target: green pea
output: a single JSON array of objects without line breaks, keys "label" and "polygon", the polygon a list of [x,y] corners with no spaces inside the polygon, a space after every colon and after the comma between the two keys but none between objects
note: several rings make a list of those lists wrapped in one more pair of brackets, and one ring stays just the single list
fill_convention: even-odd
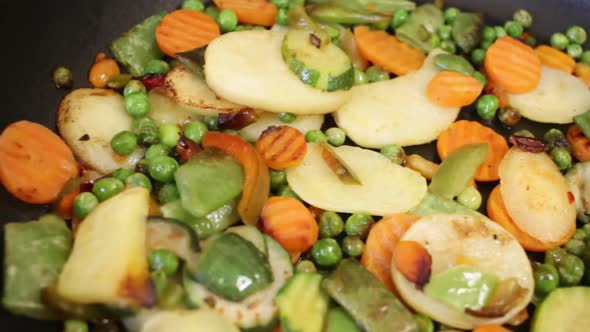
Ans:
[{"label": "green pea", "polygon": [[481,207],[482,201],[482,195],[477,189],[472,186],[468,186],[458,195],[457,200],[459,203],[473,210],[477,210]]},{"label": "green pea", "polygon": [[219,12],[219,14],[217,18],[217,22],[221,28],[222,32],[229,32],[234,31],[237,26],[238,22],[238,19],[236,14],[233,10],[229,9],[223,9],[223,10]]},{"label": "green pea", "polygon": [[567,251],[564,249],[560,247],[555,247],[545,252],[544,263],[556,266],[565,259],[568,255]]},{"label": "green pea", "polygon": [[559,275],[560,285],[563,286],[574,286],[579,284],[583,276],[585,269],[584,263],[579,257],[569,254],[565,258],[557,267]]},{"label": "green pea", "polygon": [[174,175],[179,166],[177,161],[173,158],[168,156],[156,156],[149,162],[148,169],[150,176],[154,179],[160,182],[165,183],[170,182],[174,179]]},{"label": "green pea", "polygon": [[492,42],[496,40],[496,31],[494,27],[489,26],[485,26],[482,31],[482,39],[485,41],[490,41]]},{"label": "green pea", "polygon": [[586,64],[590,65],[590,51],[584,51],[581,56],[580,58],[581,62],[585,63]]},{"label": "green pea", "polygon": [[93,186],[92,193],[97,197],[100,202],[104,201],[118,194],[124,190],[125,186],[123,182],[115,178],[109,177],[111,178],[104,178],[96,182]]},{"label": "green pea", "polygon": [[151,59],[145,66],[144,70],[145,74],[158,74],[162,75],[167,73],[170,69],[170,65],[165,61],[158,59]]},{"label": "green pea", "polygon": [[136,134],[132,132],[128,131],[122,131],[114,136],[111,140],[110,144],[112,149],[118,154],[126,156],[132,153],[136,150],[138,143],[138,138]]},{"label": "green pea", "polygon": [[327,142],[327,138],[325,134],[320,130],[311,130],[306,133],[305,137],[307,142],[314,143],[318,143]]},{"label": "green pea", "polygon": [[519,136],[531,138],[535,138],[535,136],[531,131],[524,129],[514,132],[515,137],[516,136]]},{"label": "green pea", "polygon": [[185,0],[182,5],[181,8],[184,9],[188,9],[200,11],[203,11],[205,8],[204,4],[199,0]]},{"label": "green pea", "polygon": [[276,23],[280,25],[287,26],[290,24],[287,10],[283,8],[280,8],[278,12],[275,21],[276,19]]},{"label": "green pea", "polygon": [[165,183],[160,189],[158,193],[158,200],[162,206],[168,203],[176,201],[181,198],[177,187],[175,183]]},{"label": "green pea", "polygon": [[551,150],[550,154],[553,160],[560,170],[566,170],[572,167],[572,158],[571,153],[565,148],[559,147]]},{"label": "green pea", "polygon": [[396,144],[389,144],[380,149],[380,153],[396,164],[401,165],[404,163],[406,156],[405,150],[400,146]]},{"label": "green pea", "polygon": [[525,44],[531,47],[532,47],[536,46],[537,42],[536,38],[533,36],[529,34],[528,34],[524,40]]},{"label": "green pea", "polygon": [[242,25],[238,25],[234,31],[242,31],[249,30],[248,26]]},{"label": "green pea", "polygon": [[428,316],[420,313],[416,313],[415,316],[419,326],[419,332],[434,332],[434,323],[432,319]]},{"label": "green pea", "polygon": [[71,88],[73,85],[73,75],[71,70],[65,67],[61,66],[54,70],[52,75],[54,84],[57,88]]},{"label": "green pea", "polygon": [[308,260],[300,260],[295,266],[295,273],[313,273],[317,271],[315,265],[312,261]]},{"label": "green pea", "polygon": [[354,84],[357,85],[367,84],[368,83],[368,79],[366,73],[356,68],[354,70]]},{"label": "green pea", "polygon": [[168,280],[158,297],[157,307],[166,310],[173,310],[181,307],[184,303],[185,295],[185,291],[183,287],[177,282],[172,280]]},{"label": "green pea", "polygon": [[450,40],[443,40],[442,42],[441,40],[440,48],[445,51],[452,54],[456,53],[456,46],[454,42]]},{"label": "green pea", "polygon": [[162,144],[156,144],[149,147],[146,152],[144,158],[149,161],[153,159],[158,156],[165,156],[169,154],[170,153],[170,149],[169,147]]},{"label": "green pea", "polygon": [[394,12],[391,22],[391,26],[394,30],[400,27],[408,21],[409,17],[409,12],[403,9],[399,9]]},{"label": "green pea", "polygon": [[567,53],[575,59],[580,59],[584,51],[583,50],[582,46],[578,44],[569,44],[567,48]]},{"label": "green pea", "polygon": [[150,252],[148,257],[149,265],[151,270],[156,271],[162,271],[169,276],[175,274],[178,269],[179,264],[179,260],[175,253],[167,249],[157,249]]},{"label": "green pea", "polygon": [[435,56],[434,61],[435,66],[440,70],[443,71],[447,70],[462,73],[466,75],[471,75],[474,71],[474,67],[464,57],[452,54],[439,54]]},{"label": "green pea", "polygon": [[129,176],[133,175],[135,173],[134,172],[128,169],[124,168],[120,168],[111,173],[111,177],[113,177],[120,180],[120,181],[125,182]]},{"label": "green pea", "polygon": [[452,7],[448,7],[444,12],[444,19],[446,23],[450,23],[454,22],[457,17],[460,13],[461,12],[458,8]]},{"label": "green pea", "polygon": [[499,111],[498,117],[499,121],[508,126],[514,126],[520,122],[522,118],[522,116],[520,112],[516,109],[512,107],[508,106],[507,107],[501,108]]},{"label": "green pea", "polygon": [[440,26],[437,30],[437,33],[441,40],[450,40],[452,37],[452,27],[449,25],[442,25],[444,26]]},{"label": "green pea", "polygon": [[556,140],[560,140],[564,138],[565,138],[565,136],[562,131],[556,128],[552,128],[546,132],[543,136],[543,140],[544,140],[549,144],[551,144],[551,142],[555,142]]},{"label": "green pea", "polygon": [[219,121],[217,116],[213,116],[209,115],[207,116],[205,116],[204,121],[209,131],[215,131],[219,129],[218,126],[218,121]]},{"label": "green pea", "polygon": [[284,197],[288,197],[293,198],[298,200],[302,200],[301,199],[293,190],[290,186],[286,185],[284,186],[283,186],[279,189],[277,194],[280,196]]},{"label": "green pea", "polygon": [[436,34],[432,34],[429,40],[429,42],[433,49],[440,48],[440,45],[442,41],[440,37],[437,35]]},{"label": "green pea", "polygon": [[79,193],[74,200],[73,205],[73,212],[75,216],[81,219],[85,218],[99,203],[98,199],[93,193],[87,192]]},{"label": "green pea", "polygon": [[285,171],[273,170],[271,169],[269,175],[270,173],[270,186],[273,191],[278,189],[286,185],[287,185],[287,180]]},{"label": "green pea", "polygon": [[486,50],[493,44],[493,41],[482,41],[480,45],[480,48]]},{"label": "green pea", "polygon": [[358,236],[363,239],[366,239],[370,230],[374,223],[373,218],[369,215],[365,213],[355,213],[348,217],[345,223],[345,231],[347,235],[352,236]]},{"label": "green pea", "polygon": [[582,230],[586,233],[586,237],[585,240],[590,240],[590,223],[585,224],[582,228]]},{"label": "green pea", "polygon": [[149,117],[142,117],[138,118],[135,118],[132,125],[135,130],[139,129],[146,126],[157,126],[157,124],[155,120]]},{"label": "green pea", "polygon": [[338,264],[342,258],[342,251],[337,241],[330,238],[321,239],[315,243],[311,250],[311,253],[314,260],[319,266],[326,267],[330,267],[334,266]]},{"label": "green pea", "polygon": [[[138,138],[138,144],[146,146],[152,145],[156,144],[160,142],[160,136],[158,127],[156,123],[151,123],[147,120],[145,121],[138,121],[138,126],[133,126],[136,127],[136,131]],[[141,118],[142,119],[147,119],[151,120],[150,118],[145,117]]]},{"label": "green pea", "polygon": [[176,124],[163,124],[159,129],[161,143],[171,148],[176,146],[177,143],[180,138],[180,130]]},{"label": "green pea", "polygon": [[345,254],[351,257],[359,257],[362,253],[364,249],[365,245],[361,238],[357,236],[348,236],[343,239],[342,244],[342,249]]},{"label": "green pea", "polygon": [[337,127],[333,127],[328,129],[327,129],[325,134],[328,142],[330,144],[337,147],[343,145],[346,139],[346,133],[341,129]]},{"label": "green pea", "polygon": [[533,265],[533,273],[535,284],[535,293],[541,296],[545,296],[554,290],[559,286],[559,274],[557,270],[554,265],[548,264],[537,264],[539,263]]},{"label": "green pea", "polygon": [[585,29],[580,26],[572,26],[566,31],[566,35],[569,41],[572,43],[580,44],[581,45],[585,43],[587,39],[587,34],[585,30]]},{"label": "green pea", "polygon": [[502,38],[503,37],[507,35],[507,33],[503,26],[496,26],[494,27],[496,35],[496,39]]},{"label": "green pea", "polygon": [[370,66],[366,71],[367,78],[369,83],[381,81],[389,80],[390,77],[388,72],[385,70],[377,66]]},{"label": "green pea", "polygon": [[132,80],[125,86],[124,91],[124,96],[127,96],[136,93],[144,93],[144,95],[147,91],[146,87],[138,80]]},{"label": "green pea", "polygon": [[572,239],[580,240],[584,241],[586,239],[587,235],[586,230],[585,232],[584,228],[578,228],[574,233],[574,234],[572,237]]},{"label": "green pea", "polygon": [[472,76],[480,81],[480,82],[484,87],[487,83],[487,80],[484,74],[478,71],[475,71]]},{"label": "green pea", "polygon": [[479,48],[474,50],[473,50],[471,55],[471,59],[474,65],[478,67],[482,66],[484,62],[487,51],[483,49]]},{"label": "green pea", "polygon": [[519,9],[514,13],[513,18],[516,22],[519,22],[522,26],[526,28],[530,27],[533,23],[533,19],[531,14],[527,11],[523,9]]},{"label": "green pea", "polygon": [[126,95],[124,98],[124,104],[126,112],[130,115],[137,118],[147,115],[150,110],[151,104],[150,100],[146,93],[138,92],[137,92]]},{"label": "green pea", "polygon": [[561,50],[566,50],[568,45],[569,45],[569,41],[566,35],[562,33],[555,33],[551,36],[550,40],[550,44],[554,47]]},{"label": "green pea", "polygon": [[523,33],[524,32],[524,28],[522,24],[518,22],[514,21],[507,21],[504,27],[506,31],[507,34],[512,37],[516,38],[520,37]]},{"label": "green pea", "polygon": [[344,223],[340,215],[334,212],[330,211],[323,211],[319,218],[319,230],[321,238],[331,238],[336,237],[341,234],[344,230]]},{"label": "green pea", "polygon": [[150,179],[144,174],[140,173],[136,173],[127,178],[126,182],[129,186],[134,187],[142,187],[146,188],[151,191],[152,189],[152,185]]},{"label": "green pea", "polygon": [[584,241],[579,239],[570,239],[564,246],[565,249],[571,254],[581,257],[585,250],[586,249],[586,245]]},{"label": "green pea", "polygon": [[208,131],[207,125],[202,122],[197,120],[196,120],[188,124],[184,129],[184,136],[196,143],[200,143],[205,135]]},{"label": "green pea", "polygon": [[219,15],[219,10],[216,6],[212,5],[210,6],[208,6],[205,10],[205,14],[206,14],[215,20],[217,20],[217,19]]},{"label": "green pea", "polygon": [[66,320],[64,323],[64,332],[88,332],[89,330],[88,324],[84,321],[80,320],[75,320],[69,319],[71,320]]},{"label": "green pea", "polygon": [[278,117],[281,122],[286,124],[290,124],[294,122],[296,118],[296,115],[292,113],[287,112],[283,112],[279,114]]},{"label": "green pea", "polygon": [[477,100],[476,105],[476,109],[478,114],[483,120],[488,121],[493,120],[495,116],[499,106],[499,100],[495,95],[487,94],[482,96]]}]

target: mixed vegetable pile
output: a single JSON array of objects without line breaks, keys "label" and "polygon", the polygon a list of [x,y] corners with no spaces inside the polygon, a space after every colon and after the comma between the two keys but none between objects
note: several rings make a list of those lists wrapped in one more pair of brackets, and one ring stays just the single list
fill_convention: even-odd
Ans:
[{"label": "mixed vegetable pile", "polygon": [[[17,198],[30,204],[52,204],[52,212],[33,221],[8,223],[5,227],[4,289],[2,304],[11,312],[37,319],[65,320],[65,332],[102,331],[155,332],[167,331],[400,332],[460,331],[506,332],[525,324],[535,332],[590,331],[590,281],[590,51],[583,51],[587,31],[577,25],[551,36],[549,44],[539,44],[528,31],[534,20],[526,10],[519,10],[502,26],[487,26],[482,15],[435,3],[421,5],[405,0],[218,0],[206,7],[200,0],[185,0],[181,9],[149,17],[110,44],[110,54],[97,54],[88,76],[92,88],[73,89],[58,106],[58,135],[42,125],[23,120],[9,125],[0,136],[0,181]],[[522,119],[556,126],[538,137],[526,130],[513,130]],[[405,151],[435,141],[439,163]],[[71,88],[74,82],[67,67],[59,67],[52,75],[57,88]],[[484,207],[481,192],[493,187]]]}]

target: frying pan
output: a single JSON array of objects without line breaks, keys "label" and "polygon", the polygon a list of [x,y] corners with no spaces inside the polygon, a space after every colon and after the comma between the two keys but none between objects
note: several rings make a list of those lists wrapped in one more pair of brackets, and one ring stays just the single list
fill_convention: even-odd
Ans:
[{"label": "frying pan", "polygon": [[[93,59],[98,52],[107,50],[110,42],[146,17],[163,10],[170,11],[179,6],[182,0],[91,0],[15,1],[0,0],[0,75],[0,131],[13,122],[24,119],[40,123],[51,128],[55,128],[55,115],[59,101],[68,92],[52,87],[51,70],[59,65],[65,65],[73,70],[76,87],[88,86],[87,73]],[[485,13],[487,23],[498,23],[506,21],[516,9],[524,8],[531,12],[535,21],[531,31],[540,41],[547,40],[551,33],[564,30],[574,24],[581,25],[590,31],[590,1],[586,0],[448,0],[447,4],[456,6],[462,9]],[[33,206],[25,204],[12,197],[0,185],[0,223],[31,220],[48,211],[49,206]],[[62,331],[62,323],[35,321],[12,315],[0,308],[0,330],[15,332],[30,332],[34,331],[55,332]],[[506,135],[514,130],[529,129],[538,136],[551,127],[523,121],[514,129],[505,128],[498,123],[491,124],[495,129]],[[428,158],[436,160],[434,144],[409,149],[411,153],[419,153]],[[475,120],[474,112],[465,109],[460,117]],[[492,186],[482,186],[482,190],[486,195]],[[3,243],[0,247],[0,261],[3,257]],[[0,237],[4,240],[3,227],[0,227]]]}]

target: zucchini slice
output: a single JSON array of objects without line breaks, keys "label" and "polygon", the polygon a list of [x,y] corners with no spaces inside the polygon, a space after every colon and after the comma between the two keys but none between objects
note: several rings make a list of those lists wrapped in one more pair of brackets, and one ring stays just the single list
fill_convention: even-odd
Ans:
[{"label": "zucchini slice", "polygon": [[189,277],[187,272],[184,275],[184,284],[187,294],[189,304],[201,308],[210,308],[216,311],[231,321],[243,330],[267,331],[277,324],[278,309],[275,302],[275,297],[278,292],[293,274],[293,268],[289,254],[285,251],[281,245],[267,235],[263,235],[265,240],[268,254],[268,258],[273,276],[273,281],[270,285],[239,302],[232,302],[221,297],[208,290],[205,286],[195,282]]},{"label": "zucchini slice", "polygon": [[533,319],[532,332],[581,332],[590,331],[590,317],[588,313],[590,310],[590,287],[571,287],[569,288],[560,288],[552,292],[542,303],[538,308]]},{"label": "zucchini slice", "polygon": [[179,257],[189,262],[200,249],[199,240],[197,235],[194,230],[184,223],[174,219],[168,219],[160,217],[150,217],[147,223],[147,239],[146,243],[148,248],[148,252],[158,249],[167,249],[173,252]]},{"label": "zucchini slice", "polygon": [[292,30],[286,34],[282,44],[282,55],[284,60],[295,74],[299,77],[301,81],[316,88],[327,91],[344,90],[350,89],[354,83],[354,70],[350,59],[345,52],[335,45],[331,43],[322,46],[320,39],[310,32],[303,30]]},{"label": "zucchini slice", "polygon": [[322,332],[330,300],[328,296],[321,287],[322,275],[315,273],[299,273],[292,277],[289,281],[281,290],[277,296],[276,301],[280,311],[281,328],[286,332]]}]

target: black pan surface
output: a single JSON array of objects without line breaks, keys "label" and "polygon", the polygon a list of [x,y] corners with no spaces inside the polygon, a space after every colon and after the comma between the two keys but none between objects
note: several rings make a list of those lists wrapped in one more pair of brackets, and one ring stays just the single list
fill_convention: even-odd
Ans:
[{"label": "black pan surface", "polygon": [[[74,70],[75,87],[88,87],[87,74],[94,57],[98,52],[107,50],[110,42],[146,17],[163,10],[169,11],[179,6],[182,0],[92,0],[14,1],[0,0],[0,131],[13,122],[24,119],[34,121],[55,129],[55,112],[59,102],[67,91],[54,89],[51,80],[51,70],[57,66],[64,65]],[[450,0],[445,3],[467,10],[483,12],[488,23],[497,23],[507,21],[516,9],[525,8],[531,12],[535,21],[531,31],[540,41],[547,40],[551,33],[564,30],[576,23],[590,31],[590,0]],[[33,206],[22,203],[11,196],[0,185],[0,223],[31,220],[48,211],[48,206]],[[0,331],[31,332],[36,331],[55,332],[63,330],[60,322],[40,322],[14,316],[0,308]],[[436,154],[432,144],[410,150],[434,159]],[[541,135],[549,127],[523,122],[516,129],[526,128]],[[495,122],[493,127],[505,134],[515,130],[502,127]],[[475,119],[474,113],[467,110],[462,113],[463,118]],[[3,227],[0,227],[0,237],[4,240]],[[0,248],[0,261],[3,256],[3,244]]]}]

